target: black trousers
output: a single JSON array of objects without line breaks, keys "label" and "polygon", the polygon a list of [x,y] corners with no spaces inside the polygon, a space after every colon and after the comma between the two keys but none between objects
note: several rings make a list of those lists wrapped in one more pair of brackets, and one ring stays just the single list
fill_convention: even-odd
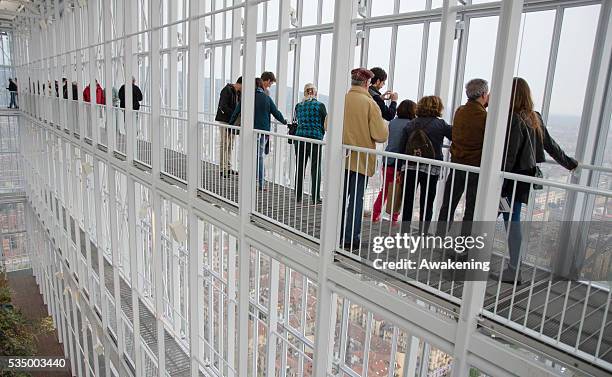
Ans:
[{"label": "black trousers", "polygon": [[311,197],[313,202],[320,200],[321,172],[320,168],[321,164],[321,149],[323,145],[294,140],[293,143],[296,155],[296,198],[299,202],[302,200],[303,192],[303,183],[305,170],[308,160],[312,157],[310,166],[311,178]]},{"label": "black trousers", "polygon": [[438,219],[439,225],[446,225],[445,228],[452,224],[455,211],[459,202],[465,190],[466,196],[466,201],[462,227],[462,234],[469,234],[471,230],[471,223],[473,219],[478,184],[479,174],[475,173],[458,170],[454,170],[454,178],[452,173],[446,178],[446,182],[443,201]]},{"label": "black trousers", "polygon": [[408,232],[410,229],[410,223],[412,218],[414,197],[416,190],[416,186],[420,185],[420,197],[419,202],[420,206],[419,213],[419,219],[421,222],[421,231],[427,232],[433,213],[433,205],[435,198],[438,179],[438,175],[431,175],[424,172],[406,169],[405,173],[406,177],[404,183],[404,198],[402,214],[402,232]]}]

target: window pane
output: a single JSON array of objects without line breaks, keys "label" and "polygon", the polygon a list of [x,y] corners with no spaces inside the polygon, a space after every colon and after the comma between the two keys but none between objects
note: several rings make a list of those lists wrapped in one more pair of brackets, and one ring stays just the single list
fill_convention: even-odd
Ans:
[{"label": "window pane", "polygon": [[301,22],[302,26],[308,26],[313,25],[317,23],[317,18],[318,2],[319,1],[315,0],[302,1],[302,14],[301,18],[302,18]]},{"label": "window pane", "polygon": [[322,0],[322,18],[321,23],[328,23],[333,22],[335,5],[334,0]]},{"label": "window pane", "polygon": [[384,28],[372,29],[369,34],[369,50],[367,51],[368,57],[368,68],[376,67],[380,67],[388,72],[389,66],[391,42],[391,27]]},{"label": "window pane", "polygon": [[277,54],[277,40],[266,41],[266,48],[265,61],[264,70],[269,71],[276,72]]},{"label": "window pane", "polygon": [[319,65],[318,88],[319,100],[328,106],[330,82],[331,59],[332,41],[332,34],[325,34],[321,36],[320,47]]},{"label": "window pane", "polygon": [[401,13],[417,11],[422,10],[424,10],[426,5],[426,1],[424,0],[401,0],[400,4],[400,8],[399,12]]},{"label": "window pane", "polygon": [[425,66],[425,71],[424,88],[423,95],[430,95],[434,93],[435,89],[435,85],[437,64],[440,33],[440,22],[431,23],[429,27],[429,31],[427,55]]},{"label": "window pane", "polygon": [[[299,79],[298,92],[301,92],[305,84],[314,82],[314,62],[315,50],[316,36],[301,37],[300,56],[300,65]],[[301,98],[300,94],[297,98]]]},{"label": "window pane", "polygon": [[393,13],[395,0],[377,0],[372,2],[371,9],[371,15],[372,17],[384,15],[388,15]]},{"label": "window pane", "polygon": [[[481,78],[491,82],[494,55],[496,42],[498,19],[497,15],[491,17],[475,18],[470,20],[468,35],[467,52],[465,66],[464,83],[474,78]],[[462,98],[463,103],[467,98],[463,91]]]},{"label": "window pane", "polygon": [[550,132],[557,142],[564,148],[566,153],[572,155],[575,149],[576,135],[579,126],[580,118],[582,112],[596,29],[596,23],[599,13],[600,5],[594,6],[571,8],[565,10],[564,15],[552,92],[548,123]]},{"label": "window pane", "polygon": [[420,61],[422,46],[423,24],[401,26],[398,29],[397,40],[402,42],[396,46],[395,71],[393,77],[393,90],[397,92],[399,96],[399,100],[410,99],[417,102],[420,67]]},{"label": "window pane", "polygon": [[555,16],[555,10],[550,11],[527,13],[523,15],[519,40],[519,51],[517,58],[515,71],[518,76],[524,78],[529,84],[534,102],[534,107],[537,111],[541,111],[548,63]]},{"label": "window pane", "polygon": [[279,13],[279,0],[269,0],[267,4],[267,31],[275,31],[278,29]]}]

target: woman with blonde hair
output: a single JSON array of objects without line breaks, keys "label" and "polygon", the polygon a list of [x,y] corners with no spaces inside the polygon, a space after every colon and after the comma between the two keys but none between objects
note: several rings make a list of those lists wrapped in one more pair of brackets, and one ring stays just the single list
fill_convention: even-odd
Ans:
[{"label": "woman with blonde hair", "polygon": [[[297,127],[295,131],[295,136],[319,140],[323,139],[325,132],[325,121],[327,114],[325,105],[317,100],[317,89],[313,83],[307,83],[304,88],[304,97],[302,101],[296,104],[294,113]],[[321,166],[322,144],[294,140],[293,143],[295,149],[296,159],[296,182],[295,187],[296,199],[299,204],[302,200],[303,190],[304,170],[310,158],[311,186],[311,200],[313,204],[317,204],[321,202],[320,196],[321,174]]]},{"label": "woman with blonde hair", "polygon": [[[418,101],[416,114],[417,116],[405,130],[407,143],[405,154],[437,160],[443,160],[442,147],[445,138],[451,141],[452,135],[451,127],[441,118],[444,107],[441,98],[437,96],[425,96]],[[421,186],[420,193],[419,218],[422,223],[421,230],[426,233],[433,214],[433,207],[440,170],[439,166],[425,163],[417,163],[410,160],[406,165],[404,187],[404,199],[402,215],[402,232],[409,232],[413,208],[413,202],[417,186]]]},{"label": "woman with blonde hair", "polygon": [[[545,161],[544,150],[559,164],[570,171],[578,167],[578,162],[573,158],[566,155],[561,148],[552,138],[548,132],[540,114],[533,109],[533,101],[528,83],[523,78],[515,77],[513,81],[505,152],[504,171],[534,177],[540,177],[541,173],[537,164]],[[510,227],[508,241],[510,260],[508,267],[503,271],[501,280],[504,282],[521,284],[520,263],[521,234],[520,219],[522,205],[528,203],[531,187],[530,183],[509,180],[505,180],[502,191],[502,197],[508,200],[511,210],[503,213],[505,224]]]}]

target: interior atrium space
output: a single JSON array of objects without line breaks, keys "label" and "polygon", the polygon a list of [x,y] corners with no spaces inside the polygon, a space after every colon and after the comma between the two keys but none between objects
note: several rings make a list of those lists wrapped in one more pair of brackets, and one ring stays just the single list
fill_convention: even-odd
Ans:
[{"label": "interior atrium space", "polygon": [[2,0],[0,4],[0,376],[151,377],[475,377],[612,376],[612,0]]}]

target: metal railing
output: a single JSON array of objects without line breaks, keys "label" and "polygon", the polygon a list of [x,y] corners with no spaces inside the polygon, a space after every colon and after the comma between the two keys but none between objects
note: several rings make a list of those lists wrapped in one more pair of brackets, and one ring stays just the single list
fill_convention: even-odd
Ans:
[{"label": "metal railing", "polygon": [[239,196],[238,185],[238,175],[240,171],[240,162],[239,156],[240,146],[239,127],[229,125],[210,121],[203,121],[199,123],[199,133],[202,147],[201,156],[201,163],[199,184],[198,188],[206,193],[225,201],[237,205]]},{"label": "metal railing", "polygon": [[[315,241],[319,239],[322,208],[322,201],[325,196],[325,184],[322,178],[324,174],[323,167],[321,163],[324,159],[324,141],[258,130],[255,130],[255,155],[251,166],[256,175],[252,184],[256,194],[253,209],[256,214],[282,227],[287,228],[305,237]],[[298,171],[302,173],[300,178]]]},{"label": "metal railing", "polygon": [[179,181],[185,183],[187,182],[187,140],[188,136],[187,131],[187,119],[183,118],[161,115],[160,121],[162,140],[161,150],[162,166],[162,172]]},{"label": "metal railing", "polygon": [[151,168],[152,161],[151,128],[151,124],[150,120],[151,114],[147,112],[139,111],[134,111],[132,112],[134,119],[133,125],[136,131],[136,136],[134,139],[136,144],[134,150],[135,151],[134,158],[137,161]]}]

